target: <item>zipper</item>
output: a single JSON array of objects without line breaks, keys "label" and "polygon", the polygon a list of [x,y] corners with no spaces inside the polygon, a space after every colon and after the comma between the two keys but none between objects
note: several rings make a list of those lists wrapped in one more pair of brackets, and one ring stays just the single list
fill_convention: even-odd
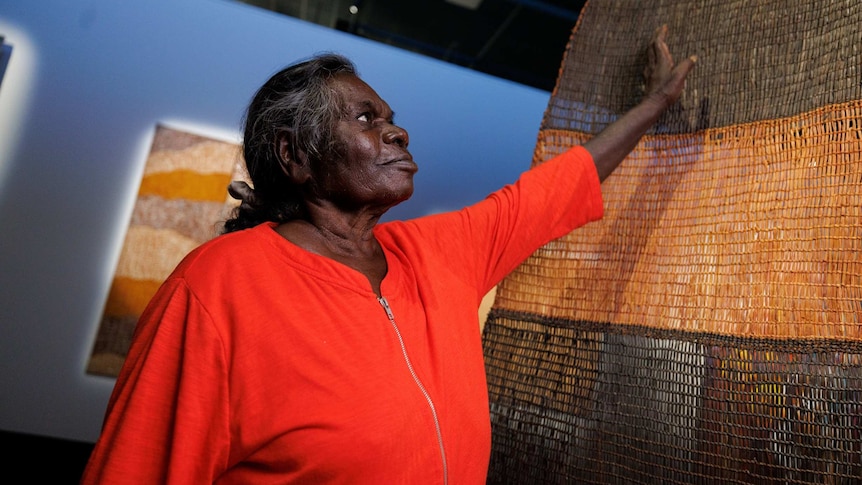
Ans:
[{"label": "zipper", "polygon": [[377,298],[384,310],[394,330],[402,351],[402,354],[408,369],[415,383],[423,395],[431,411],[434,423],[443,466],[443,481],[444,485],[448,484],[448,470],[446,456],[444,448],[440,423],[433,400],[418,376],[410,360],[401,334],[395,320],[394,315],[385,297],[382,296]]}]

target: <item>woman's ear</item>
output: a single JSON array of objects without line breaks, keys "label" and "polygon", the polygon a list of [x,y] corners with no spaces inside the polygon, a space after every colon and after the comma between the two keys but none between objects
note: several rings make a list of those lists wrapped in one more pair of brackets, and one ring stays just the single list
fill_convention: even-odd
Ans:
[{"label": "woman's ear", "polygon": [[311,175],[308,165],[307,158],[302,150],[297,150],[294,145],[292,133],[286,130],[280,130],[276,136],[276,154],[283,173],[296,185],[302,185],[310,179]]}]

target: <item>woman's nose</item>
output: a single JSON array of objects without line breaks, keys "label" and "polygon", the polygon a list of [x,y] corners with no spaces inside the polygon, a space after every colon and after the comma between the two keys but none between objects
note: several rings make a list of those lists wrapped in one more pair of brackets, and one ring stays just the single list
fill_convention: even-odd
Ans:
[{"label": "woman's nose", "polygon": [[387,143],[394,143],[398,145],[403,148],[407,148],[409,141],[409,136],[406,130],[396,125],[391,125],[389,129],[384,133],[384,141]]}]

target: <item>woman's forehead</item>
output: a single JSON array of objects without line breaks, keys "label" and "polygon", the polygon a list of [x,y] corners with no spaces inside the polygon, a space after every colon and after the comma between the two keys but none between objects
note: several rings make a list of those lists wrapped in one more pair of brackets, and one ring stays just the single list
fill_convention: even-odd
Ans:
[{"label": "woman's forehead", "polygon": [[339,97],[342,104],[346,107],[353,107],[371,109],[386,110],[391,111],[389,106],[377,93],[373,88],[358,77],[352,74],[345,73],[334,76],[330,81],[330,85]]}]

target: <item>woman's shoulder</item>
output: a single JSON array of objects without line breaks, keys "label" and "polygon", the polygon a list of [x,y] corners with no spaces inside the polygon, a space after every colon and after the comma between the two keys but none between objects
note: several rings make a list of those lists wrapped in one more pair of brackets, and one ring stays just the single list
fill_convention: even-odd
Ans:
[{"label": "woman's shoulder", "polygon": [[220,235],[198,246],[187,254],[178,265],[175,274],[180,273],[186,276],[202,274],[207,275],[213,274],[218,275],[222,272],[237,266],[247,265],[253,263],[255,255],[272,245],[271,238],[276,234],[272,229],[272,223],[264,223],[254,227]]}]

